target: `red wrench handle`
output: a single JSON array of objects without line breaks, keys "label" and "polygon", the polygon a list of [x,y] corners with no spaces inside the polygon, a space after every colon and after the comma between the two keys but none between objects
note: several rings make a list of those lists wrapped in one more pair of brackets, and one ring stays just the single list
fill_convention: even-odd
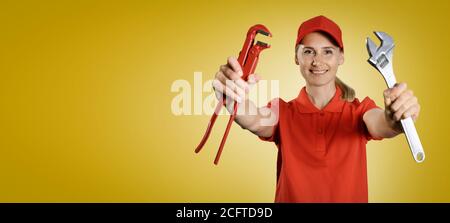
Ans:
[{"label": "red wrench handle", "polygon": [[212,128],[214,125],[218,115],[223,105],[223,100],[222,103],[218,103],[216,106],[215,112],[213,114],[208,124],[207,130],[206,131],[201,141],[197,147],[195,151],[195,153],[196,153],[200,152],[210,135]]},{"label": "red wrench handle", "polygon": [[214,162],[214,164],[217,165],[220,159],[221,154],[223,150],[228,135],[232,124],[236,116],[238,104],[237,102],[234,102],[234,109],[233,113],[230,117],[226,127],[226,129],[223,136],[217,153]]},{"label": "red wrench handle", "polygon": [[[255,25],[250,28],[247,34],[247,38],[239,55],[238,60],[241,66],[243,71],[243,75],[241,78],[245,81],[247,81],[249,75],[254,73],[256,66],[258,62],[260,52],[265,49],[270,47],[269,45],[258,41],[255,45],[254,40],[257,33],[260,33],[271,37],[271,34],[265,26],[261,25]],[[214,113],[211,118],[206,131],[201,141],[197,147],[195,151],[196,153],[200,152],[209,137],[218,115],[222,107],[225,103],[226,97],[224,94],[222,100],[217,105]],[[232,124],[234,122],[237,112],[238,107],[238,103],[234,101],[234,106],[233,111],[229,119],[216,156],[214,162],[217,165],[219,161]]]},{"label": "red wrench handle", "polygon": [[[252,74],[256,68],[256,66],[258,62],[259,57],[259,53],[264,49],[259,45],[256,45],[252,46],[249,53],[248,52],[248,57],[245,64],[243,65],[241,64],[243,71],[243,75],[241,78],[245,81],[247,81],[249,74]],[[238,103],[234,101],[234,108],[227,125],[225,132],[223,136],[217,153],[214,162],[217,166],[218,163],[226,141],[232,124],[236,116],[238,107]]]}]

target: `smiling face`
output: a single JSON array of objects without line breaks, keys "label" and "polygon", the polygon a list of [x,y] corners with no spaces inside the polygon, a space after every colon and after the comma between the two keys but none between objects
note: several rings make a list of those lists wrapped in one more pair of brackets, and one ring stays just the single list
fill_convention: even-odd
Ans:
[{"label": "smiling face", "polygon": [[296,63],[300,66],[300,70],[308,85],[313,86],[321,86],[333,83],[334,84],[338,67],[343,64],[344,60],[343,52],[324,34],[318,32],[314,32],[305,36],[297,48],[296,57]]}]

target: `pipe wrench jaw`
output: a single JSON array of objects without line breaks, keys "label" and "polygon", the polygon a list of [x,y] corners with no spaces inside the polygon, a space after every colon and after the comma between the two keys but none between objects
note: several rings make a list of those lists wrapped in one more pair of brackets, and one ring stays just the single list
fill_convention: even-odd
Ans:
[{"label": "pipe wrench jaw", "polygon": [[[239,54],[238,61],[241,65],[243,68],[246,63],[247,59],[249,58],[249,54],[253,47],[257,45],[259,45],[264,48],[270,48],[269,44],[258,41],[255,45],[255,41],[257,34],[259,34],[270,37],[273,35],[271,33],[264,25],[258,24],[249,28],[248,32],[247,33],[246,39],[242,48],[242,49]],[[268,47],[264,47],[265,44]]]},{"label": "pipe wrench jaw", "polygon": [[272,35],[268,28],[261,24],[258,24],[251,27],[250,27],[247,33],[247,38],[255,39],[253,38],[258,34],[260,34],[271,37]]},{"label": "pipe wrench jaw", "polygon": [[[258,29],[256,33],[259,34],[269,37],[272,37],[272,35],[268,29],[262,25],[258,25]],[[255,45],[257,45],[261,47],[261,51],[262,50],[269,48],[270,48],[270,44],[261,41],[257,41]]]},{"label": "pipe wrench jaw", "polygon": [[367,61],[380,72],[383,76],[387,83],[389,87],[393,87],[396,83],[395,76],[394,77],[392,62],[393,64],[393,53],[394,43],[392,38],[387,34],[383,32],[374,32],[375,34],[381,42],[380,48],[369,38],[366,39],[366,46],[370,57]]},{"label": "pipe wrench jaw", "polygon": [[261,28],[260,26],[256,32],[259,34],[260,34],[271,37],[272,36],[270,32],[266,27],[262,26]]},{"label": "pipe wrench jaw", "polygon": [[259,41],[256,42],[258,43],[254,44],[260,46],[261,50],[265,49],[270,48],[270,44]]}]

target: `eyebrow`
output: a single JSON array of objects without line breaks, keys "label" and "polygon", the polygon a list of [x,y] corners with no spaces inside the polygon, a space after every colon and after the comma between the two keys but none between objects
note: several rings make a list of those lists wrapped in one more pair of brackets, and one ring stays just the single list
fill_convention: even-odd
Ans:
[{"label": "eyebrow", "polygon": [[[325,46],[327,47],[322,47],[322,49],[337,49],[335,47],[329,46]],[[304,48],[312,49],[315,50],[315,48],[308,46],[304,46]]]}]

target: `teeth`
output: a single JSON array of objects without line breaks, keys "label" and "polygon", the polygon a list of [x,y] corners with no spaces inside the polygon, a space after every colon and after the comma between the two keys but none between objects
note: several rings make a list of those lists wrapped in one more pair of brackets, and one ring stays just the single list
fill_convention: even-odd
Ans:
[{"label": "teeth", "polygon": [[311,70],[312,73],[317,74],[323,74],[328,71],[326,70]]}]

